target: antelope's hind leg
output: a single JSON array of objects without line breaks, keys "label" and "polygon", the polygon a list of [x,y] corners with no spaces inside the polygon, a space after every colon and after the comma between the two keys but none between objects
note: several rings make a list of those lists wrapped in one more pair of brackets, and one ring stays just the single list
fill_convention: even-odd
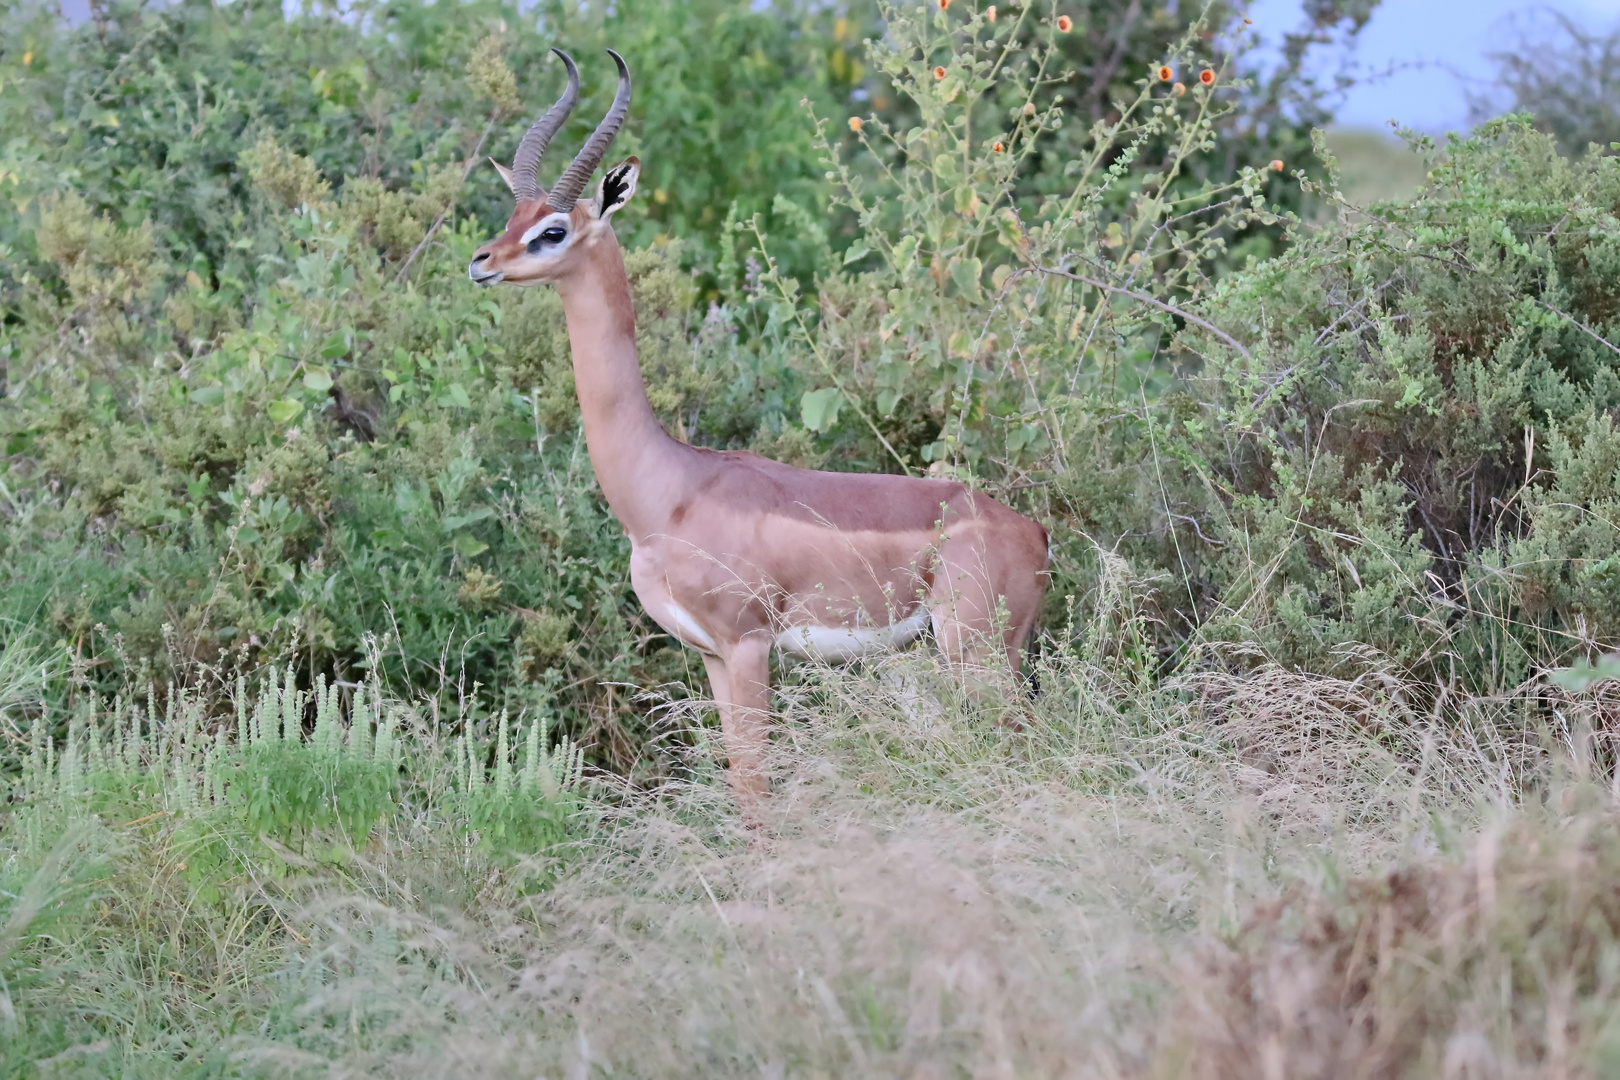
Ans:
[{"label": "antelope's hind leg", "polygon": [[1023,647],[1038,615],[1045,585],[1046,543],[1044,529],[1020,517],[1020,527],[1010,536],[987,537],[981,528],[946,540],[941,546],[929,600],[936,640],[944,659],[961,669],[971,695],[982,699],[994,695],[1013,698],[1002,671],[1016,678],[1021,668]]}]

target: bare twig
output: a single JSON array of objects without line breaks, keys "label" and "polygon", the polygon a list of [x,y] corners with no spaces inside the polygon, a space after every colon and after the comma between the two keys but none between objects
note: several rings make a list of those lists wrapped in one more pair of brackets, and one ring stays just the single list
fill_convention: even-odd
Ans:
[{"label": "bare twig", "polygon": [[1534,302],[1542,308],[1565,319],[1588,336],[1611,351],[1620,354],[1620,348],[1603,337],[1593,330],[1583,321],[1575,316],[1538,299]]},{"label": "bare twig", "polygon": [[1236,339],[1200,317],[1141,292],[1113,285],[1091,277],[1053,268],[1035,267],[1038,272],[1060,277],[1088,285],[1101,291],[1125,296],[1163,311],[1204,329],[1235,349],[1246,359],[1253,360],[1250,352]]},{"label": "bare twig", "polygon": [[440,228],[454,210],[461,189],[466,183],[481,156],[483,148],[500,116],[499,110],[490,118],[464,168],[461,184],[447,207],[435,220],[398,270],[395,279],[396,284],[402,280],[414,262],[425,249]]}]

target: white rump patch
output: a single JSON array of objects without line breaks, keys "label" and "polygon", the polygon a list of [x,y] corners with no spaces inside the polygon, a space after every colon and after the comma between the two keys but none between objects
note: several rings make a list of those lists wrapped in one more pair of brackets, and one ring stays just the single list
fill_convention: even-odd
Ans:
[{"label": "white rump patch", "polygon": [[919,607],[915,613],[904,620],[880,627],[843,627],[805,626],[791,627],[777,634],[774,645],[788,655],[835,664],[844,663],[870,654],[904,647],[919,638],[930,625],[931,615],[927,607]]}]

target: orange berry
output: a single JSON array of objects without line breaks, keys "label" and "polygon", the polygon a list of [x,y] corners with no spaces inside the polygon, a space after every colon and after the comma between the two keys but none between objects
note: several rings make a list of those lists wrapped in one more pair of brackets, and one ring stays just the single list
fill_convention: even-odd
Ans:
[{"label": "orange berry", "polygon": [[1175,82],[1172,87],[1172,92],[1175,97],[1183,96],[1186,92],[1186,85],[1180,82]]},{"label": "orange berry", "polygon": [[1168,82],[1173,79],[1173,70],[1169,65],[1165,65],[1158,68],[1158,77],[1161,81]]},{"label": "orange berry", "polygon": [[1199,79],[1202,84],[1207,87],[1213,85],[1216,80],[1216,75],[1214,71],[1210,69],[1205,69],[1200,72]]},{"label": "orange berry", "polygon": [[946,71],[943,66],[937,66],[932,70],[936,80],[941,80],[945,77]]},{"label": "orange berry", "polygon": [[1275,159],[1271,161],[1269,166],[1272,171],[1280,173],[1283,172],[1285,166],[1283,161],[1279,159]]},{"label": "orange berry", "polygon": [[1057,28],[1060,32],[1067,33],[1072,29],[1073,23],[1071,17],[1064,15],[1057,18]]},{"label": "orange berry", "polygon": [[849,128],[852,132],[859,132],[862,127],[862,121],[860,117],[850,117],[848,122]]},{"label": "orange berry", "polygon": [[1005,149],[1004,144],[1000,141],[995,141],[992,148],[994,153],[1002,153]]}]

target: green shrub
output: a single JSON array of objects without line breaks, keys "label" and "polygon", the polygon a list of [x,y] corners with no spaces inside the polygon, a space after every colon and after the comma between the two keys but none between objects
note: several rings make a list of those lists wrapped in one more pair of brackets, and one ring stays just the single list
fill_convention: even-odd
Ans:
[{"label": "green shrub", "polygon": [[[489,5],[389,4],[284,17],[278,5],[109,6],[74,30],[29,7],[4,15],[0,233],[0,354],[7,386],[0,426],[7,448],[0,615],[38,628],[67,677],[51,681],[53,701],[151,683],[214,687],[213,716],[235,678],[294,668],[300,687],[358,681],[370,627],[395,631],[382,675],[448,705],[460,672],[515,714],[544,697],[595,760],[648,781],[668,774],[673,759],[650,738],[647,707],[618,687],[675,687],[696,677],[695,663],[645,619],[628,588],[628,548],[597,494],[579,436],[566,334],[549,292],[483,293],[466,286],[464,260],[507,211],[508,196],[474,151],[506,153],[557,78],[546,47],[562,40],[586,66],[585,97],[557,147],[574,146],[602,108],[607,84],[589,58],[613,42],[638,72],[637,108],[619,150],[643,156],[645,194],[622,219],[651,399],[680,438],[832,467],[957,469],[995,483],[1024,484],[1049,456],[1075,343],[1059,333],[1076,290],[994,276],[1017,252],[997,246],[1011,204],[1060,251],[1110,224],[1159,219],[1124,209],[1155,172],[1196,202],[1222,190],[1212,123],[1263,156],[1226,107],[1156,116],[1148,93],[1111,129],[1058,126],[1073,86],[1050,81],[1070,61],[1100,74],[1108,5],[1095,4],[1065,36],[1044,6],[1007,6],[992,48],[983,11],[935,23],[891,10],[639,0],[610,6],[542,6],[537,15]],[[820,117],[857,109],[894,133],[918,125],[930,140],[826,168],[805,103]],[[1144,383],[1167,320],[1114,302],[1097,309],[1122,386]],[[1132,21],[1106,97],[1162,59],[1159,35],[1205,24],[1190,10]],[[1013,152],[945,178],[946,203],[931,206],[960,125],[1019,132]],[[1072,152],[1091,163],[1083,219],[1060,237],[1039,214]],[[895,35],[978,68],[957,99],[900,63]],[[878,238],[949,227],[952,235],[908,262]],[[1172,52],[1182,67],[1232,60],[1199,47]],[[900,181],[865,218],[854,187],[875,195],[890,174]],[[1168,266],[1191,241],[1162,237],[1153,257]],[[1037,119],[1003,117],[1013,98],[1039,103]],[[1210,102],[1250,100],[1226,76]],[[1229,256],[1201,247],[1200,282]],[[1173,293],[1193,280],[1175,272],[1152,291]],[[984,211],[970,223],[956,215],[958,197]],[[1231,221],[1225,239],[1272,225]],[[992,52],[1011,49],[994,79]]]},{"label": "green shrub", "polygon": [[1196,638],[1252,643],[1284,662],[1325,670],[1364,645],[1426,679],[1479,691],[1512,687],[1546,665],[1620,642],[1614,574],[1620,489],[1612,411],[1620,405],[1620,358],[1613,315],[1620,172],[1613,157],[1570,162],[1522,119],[1507,119],[1431,154],[1429,185],[1411,200],[1352,210],[1317,228],[1298,228],[1286,255],[1224,279],[1200,310],[1208,321],[1249,344],[1243,352],[1194,326],[1182,338],[1205,359],[1178,395],[1142,418],[1150,444],[1157,439],[1157,530],[1174,542],[1151,556],[1171,580],[1162,597]]}]

